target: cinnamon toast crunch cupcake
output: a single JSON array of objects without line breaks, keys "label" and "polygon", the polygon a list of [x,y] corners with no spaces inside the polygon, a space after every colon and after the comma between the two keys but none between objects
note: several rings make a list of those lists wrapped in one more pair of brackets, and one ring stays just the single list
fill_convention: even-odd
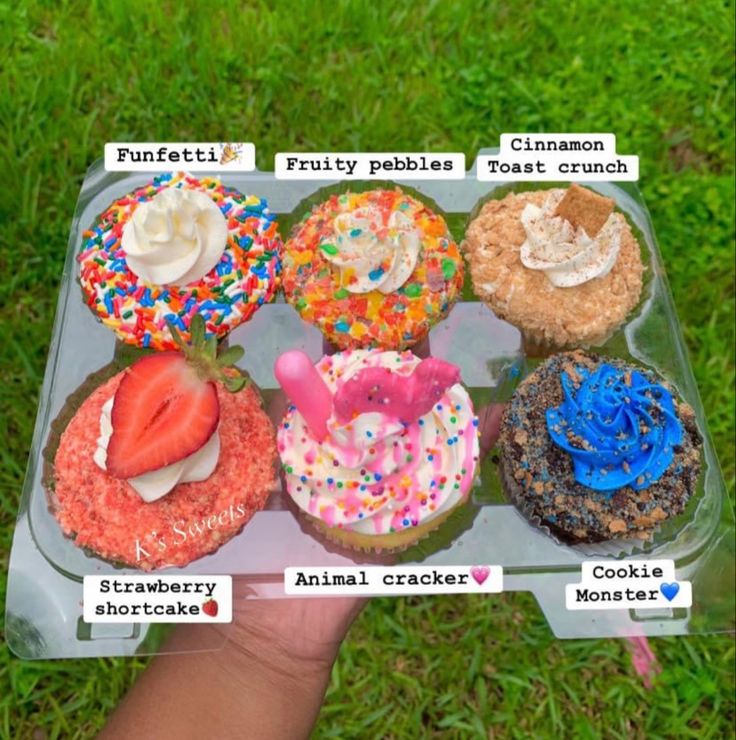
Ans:
[{"label": "cinnamon toast crunch cupcake", "polygon": [[463,282],[463,261],[444,220],[419,201],[397,189],[335,195],[314,207],[310,214],[295,228],[285,246],[283,282],[285,296],[305,320],[317,326],[331,343],[341,349],[377,347],[389,349],[401,349],[414,345],[427,335],[431,327],[445,316],[460,294]]},{"label": "cinnamon toast crunch cupcake", "polygon": [[625,320],[641,299],[643,270],[640,247],[623,214],[614,211],[614,201],[573,183],[569,188],[507,194],[502,200],[488,200],[468,228],[463,247],[469,263],[474,292],[500,317],[521,330],[529,354],[570,347],[602,344]]},{"label": "cinnamon toast crunch cupcake", "polygon": [[272,300],[279,286],[281,245],[276,219],[264,200],[252,195],[245,195],[213,178],[197,179],[184,173],[161,175],[110,205],[84,234],[82,248],[78,256],[80,281],[86,302],[95,315],[125,343],[145,348],[176,349],[166,322],[173,322],[185,340],[189,338],[192,318],[198,314],[205,320],[207,334],[220,338],[251,317],[261,305]]},{"label": "cinnamon toast crunch cupcake", "polygon": [[502,479],[507,493],[518,509],[534,523],[544,527],[561,541],[572,544],[627,539],[648,540],[663,522],[680,514],[696,490],[701,466],[700,452],[701,440],[692,408],[678,398],[675,391],[652,371],[617,359],[599,357],[579,350],[550,357],[519,385],[503,415],[500,439]]},{"label": "cinnamon toast crunch cupcake", "polygon": [[[184,352],[164,352],[147,355],[101,384],[81,404],[62,433],[45,480],[52,512],[66,535],[78,546],[106,560],[147,571],[168,566],[184,566],[226,544],[264,505],[277,480],[275,431],[262,406],[256,387],[203,351],[203,327],[194,330],[202,339],[197,349]],[[229,349],[227,358],[234,359],[236,348]]]},{"label": "cinnamon toast crunch cupcake", "polygon": [[479,456],[478,425],[470,398],[459,381],[459,369],[433,357],[421,361],[409,351],[351,350],[324,357],[314,367],[304,353],[288,352],[277,361],[276,374],[292,403],[278,429],[278,447],[284,468],[288,492],[306,519],[329,539],[354,550],[403,550],[429,534],[466,501],[475,477]]}]

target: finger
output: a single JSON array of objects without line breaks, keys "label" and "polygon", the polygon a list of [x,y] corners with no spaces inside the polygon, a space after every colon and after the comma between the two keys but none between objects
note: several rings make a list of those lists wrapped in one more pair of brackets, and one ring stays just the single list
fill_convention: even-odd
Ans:
[{"label": "finger", "polygon": [[289,402],[287,396],[281,389],[277,389],[270,394],[270,398],[266,408],[266,412],[273,423],[278,426],[281,422],[286,412]]},{"label": "finger", "polygon": [[485,457],[495,445],[498,439],[500,431],[500,424],[504,409],[504,404],[489,404],[478,411],[480,435],[479,442],[481,460]]}]

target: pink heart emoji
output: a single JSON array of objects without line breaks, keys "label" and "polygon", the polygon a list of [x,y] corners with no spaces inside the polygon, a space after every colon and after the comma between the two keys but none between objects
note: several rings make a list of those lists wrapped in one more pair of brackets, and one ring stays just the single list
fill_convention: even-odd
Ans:
[{"label": "pink heart emoji", "polygon": [[470,570],[472,576],[478,585],[482,585],[487,579],[490,574],[490,566],[473,566]]}]

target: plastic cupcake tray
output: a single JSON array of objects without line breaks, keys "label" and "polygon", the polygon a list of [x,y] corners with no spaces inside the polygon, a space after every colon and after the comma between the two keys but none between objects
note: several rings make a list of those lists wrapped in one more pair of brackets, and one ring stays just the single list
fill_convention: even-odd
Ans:
[{"label": "plastic cupcake tray", "polygon": [[[679,635],[733,630],[734,606],[734,520],[688,358],[647,209],[635,184],[596,183],[589,186],[614,199],[636,229],[648,269],[642,301],[628,321],[599,351],[653,367],[672,383],[695,410],[704,441],[700,489],[683,516],[668,525],[646,546],[592,550],[562,545],[529,523],[504,499],[492,452],[485,460],[470,503],[438,532],[389,562],[422,562],[428,565],[494,564],[504,566],[504,590],[532,592],[556,636],[562,638]],[[72,223],[55,322],[11,556],[7,598],[6,638],[14,652],[25,657],[102,656],[158,652],[162,625],[87,624],[81,619],[82,576],[132,573],[90,556],[66,539],[48,509],[42,482],[45,450],[53,422],[69,397],[91,374],[127,352],[85,306],[78,283],[76,260],[84,230],[109,203],[151,179],[148,173],[109,173],[98,160],[86,174]],[[302,524],[280,489],[242,531],[216,553],[173,573],[237,575],[249,598],[283,598],[283,570],[289,566],[346,565],[372,561],[329,545]],[[519,332],[474,298],[467,279],[463,299],[430,334],[430,354],[458,363],[476,405],[507,400],[516,383],[539,361],[525,357]],[[675,562],[677,579],[693,583],[692,609],[568,611],[565,606],[565,583],[579,582],[581,562],[592,556],[614,558],[672,558]],[[278,302],[261,307],[252,320],[233,331],[229,340],[247,348],[242,364],[262,390],[267,404],[278,387],[272,371],[275,358],[286,349],[301,348],[316,361],[323,353],[323,337],[280,298]],[[265,198],[279,217],[282,236],[326,190],[364,189],[381,184],[337,181],[279,181],[269,172],[228,174],[225,183]],[[514,185],[476,181],[474,167],[463,181],[395,181],[443,213],[457,242],[461,241],[468,222],[487,198],[503,197]],[[221,647],[224,637],[207,644],[191,644],[191,650]],[[552,188],[553,183],[525,184],[524,189]]]}]

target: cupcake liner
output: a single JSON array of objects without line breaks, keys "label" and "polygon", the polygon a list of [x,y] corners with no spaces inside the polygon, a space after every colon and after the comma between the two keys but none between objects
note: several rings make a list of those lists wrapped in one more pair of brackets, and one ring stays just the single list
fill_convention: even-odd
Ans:
[{"label": "cupcake liner", "polygon": [[534,360],[544,360],[557,353],[574,349],[589,349],[593,348],[597,351],[601,351],[601,347],[611,340],[627,322],[624,322],[620,325],[612,328],[604,334],[587,342],[574,342],[563,345],[553,342],[540,335],[526,331],[518,326],[522,339],[522,352],[526,358]]},{"label": "cupcake liner", "polygon": [[287,505],[295,515],[302,531],[318,541],[330,552],[343,555],[348,554],[358,563],[371,563],[379,565],[395,564],[396,560],[407,561],[423,560],[430,555],[448,548],[467,530],[471,527],[481,507],[474,503],[472,493],[474,488],[479,487],[480,479],[476,476],[473,485],[465,498],[457,503],[447,512],[428,523],[433,525],[425,530],[413,541],[394,547],[383,547],[377,550],[372,547],[349,544],[333,533],[338,529],[328,527],[320,520],[299,508],[287,491],[285,481],[283,490]]},{"label": "cupcake liner", "polygon": [[[319,520],[300,510],[298,517],[307,524],[311,533],[317,532],[322,539],[337,547],[343,552],[349,552],[353,558],[356,554],[365,562],[372,562],[376,564],[393,564],[397,558],[404,560],[424,559],[430,554],[449,547],[464,529],[468,528],[468,513],[470,513],[470,525],[479,510],[465,499],[454,506],[447,512],[422,527],[422,533],[410,542],[392,547],[382,547],[378,549],[349,543],[334,534],[336,530],[325,525]],[[462,531],[457,531],[462,522],[463,527]],[[391,537],[390,533],[381,537]],[[438,535],[442,535],[442,539],[437,539]],[[464,512],[466,516],[459,516]]]}]

